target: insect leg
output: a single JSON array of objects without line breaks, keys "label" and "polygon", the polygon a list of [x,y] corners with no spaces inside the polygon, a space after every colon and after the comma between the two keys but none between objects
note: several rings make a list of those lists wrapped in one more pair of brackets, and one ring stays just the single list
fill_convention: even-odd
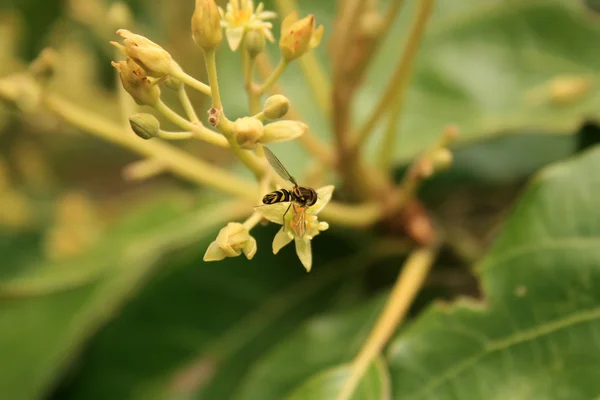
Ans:
[{"label": "insect leg", "polygon": [[285,217],[287,213],[292,205],[291,201],[289,205],[288,206],[288,207],[283,215],[282,220],[282,225],[284,229],[285,232],[286,230]]}]

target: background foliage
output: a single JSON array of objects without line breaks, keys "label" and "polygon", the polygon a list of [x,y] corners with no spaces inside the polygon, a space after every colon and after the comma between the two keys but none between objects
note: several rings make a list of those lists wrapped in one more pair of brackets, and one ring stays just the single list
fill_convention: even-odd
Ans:
[{"label": "background foliage", "polygon": [[[231,259],[215,264],[204,264],[201,257],[227,214],[219,196],[167,176],[137,184],[123,182],[120,171],[133,156],[49,119],[39,119],[4,104],[0,110],[0,151],[10,180],[27,199],[28,224],[8,224],[15,203],[0,195],[3,212],[0,233],[0,392],[9,399],[203,398],[212,399],[331,398],[346,375],[345,365],[357,354],[386,298],[387,291],[404,258],[395,251],[373,245],[383,232],[349,232],[333,227],[314,242],[315,266],[307,276],[290,247],[273,257],[268,248],[275,231],[270,227],[258,227],[259,252],[253,260]],[[462,134],[451,169],[427,183],[421,193],[448,239],[426,285],[411,310],[411,316],[379,359],[370,367],[355,394],[354,399],[502,398],[521,399],[593,399],[600,394],[597,381],[600,256],[598,252],[600,181],[594,172],[600,168],[596,122],[599,114],[600,20],[579,2],[553,0],[439,2],[419,56],[395,153],[400,178],[408,161],[434,141],[445,123],[459,124]],[[3,35],[1,75],[15,72],[47,45],[57,46],[64,58],[52,88],[94,110],[118,119],[107,39],[73,16],[63,1],[30,1],[2,3],[0,25]],[[202,59],[188,36],[192,2],[174,8],[170,2],[129,1],[145,33],[174,53],[184,67],[201,74]],[[51,259],[47,253],[48,233],[56,223],[56,200],[71,192],[85,193],[98,223],[99,239],[84,252],[64,259]],[[415,2],[409,1],[373,66],[359,98],[355,120],[364,118],[386,83]],[[324,139],[331,131],[315,108],[296,67],[285,73],[282,85],[309,125]],[[224,103],[240,116],[245,110],[238,57],[220,51]],[[303,1],[301,12],[313,12],[329,31],[332,26],[335,2]],[[293,174],[302,171],[307,159],[295,143],[276,147]],[[552,91],[558,79],[578,79],[580,90],[565,100]],[[191,153],[227,165],[228,156],[197,145],[183,144]],[[327,46],[319,47],[319,57],[326,61]],[[201,98],[195,99],[198,110],[205,108]]]}]

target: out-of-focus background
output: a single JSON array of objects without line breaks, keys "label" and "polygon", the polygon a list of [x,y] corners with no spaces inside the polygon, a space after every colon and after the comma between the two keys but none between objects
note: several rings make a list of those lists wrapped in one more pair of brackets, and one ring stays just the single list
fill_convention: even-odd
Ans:
[{"label": "out-of-focus background", "polygon": [[[281,398],[318,370],[352,359],[366,336],[401,265],[402,257],[379,255],[367,245],[388,234],[384,228],[357,232],[334,226],[314,241],[314,270],[306,275],[290,245],[275,257],[269,253],[276,226],[258,226],[254,232],[260,250],[251,262],[241,257],[211,264],[201,261],[207,247],[224,223],[215,223],[224,196],[165,173],[143,181],[128,179],[128,169],[140,156],[85,133],[38,106],[39,95],[24,86],[14,102],[0,101],[0,398],[11,399],[152,399],[156,398],[257,399]],[[405,123],[395,156],[398,180],[411,160],[434,140],[444,125],[455,122],[465,135],[455,150],[453,167],[426,183],[420,195],[449,238],[425,286],[411,310],[411,316],[419,315],[434,300],[481,295],[481,284],[472,268],[485,256],[530,177],[546,165],[571,158],[598,142],[600,55],[600,17],[590,10],[600,10],[598,1],[589,0],[587,12],[566,1],[439,1],[414,72],[415,83],[408,92]],[[30,64],[47,46],[55,49],[55,67],[43,90],[58,94],[87,111],[119,124],[126,120],[118,101],[117,79],[110,63],[117,55],[109,43],[118,27],[126,27],[164,46],[190,75],[205,79],[203,55],[191,39],[190,22],[194,1],[132,0],[117,4],[107,0],[4,0],[0,5],[0,80],[36,67]],[[409,1],[378,55],[357,100],[354,119],[363,120],[386,82],[400,53],[399,43],[412,14],[415,1]],[[222,45],[217,56],[224,105],[232,118],[248,113],[239,57]],[[317,110],[297,65],[293,65],[281,80],[285,91],[311,128],[326,141],[331,139],[330,127]],[[336,5],[334,1],[300,0],[301,14],[314,13],[326,32],[323,44],[315,51],[325,63]],[[195,156],[246,175],[228,152],[191,140],[175,144]],[[277,146],[278,155],[294,175],[301,177],[310,161],[296,142]],[[203,118],[209,105],[203,95],[190,91],[193,104]],[[176,95],[167,93],[176,109]],[[270,45],[273,61],[278,46]]]}]

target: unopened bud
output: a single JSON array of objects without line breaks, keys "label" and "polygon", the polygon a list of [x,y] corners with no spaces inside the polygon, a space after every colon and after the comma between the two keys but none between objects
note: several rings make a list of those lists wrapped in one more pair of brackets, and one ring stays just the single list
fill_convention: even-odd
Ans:
[{"label": "unopened bud", "polygon": [[268,124],[264,127],[264,134],[260,142],[263,143],[268,143],[288,141],[293,140],[301,136],[308,130],[308,126],[304,122],[289,120],[285,120],[283,121],[279,121]]},{"label": "unopened bud", "polygon": [[293,12],[282,21],[281,32],[281,38],[279,43],[282,56],[288,61],[293,60],[301,56],[308,51],[316,47],[321,41],[324,29],[322,25],[315,29],[315,18],[312,14],[300,20],[297,20],[297,13]]},{"label": "unopened bud", "polygon": [[552,103],[556,105],[564,105],[572,103],[580,99],[589,93],[593,85],[593,79],[581,76],[562,76],[554,79],[550,82],[549,89],[549,98]]},{"label": "unopened bud", "polygon": [[453,161],[453,154],[449,149],[445,148],[437,148],[431,156],[431,160],[433,167],[435,171],[442,171],[450,167]]},{"label": "unopened bud", "polygon": [[150,139],[159,135],[160,127],[160,123],[153,115],[145,113],[136,113],[129,117],[130,126],[136,135],[145,140]]},{"label": "unopened bud", "polygon": [[120,78],[124,88],[132,97],[138,105],[146,105],[153,106],[159,100],[160,94],[160,90],[158,86],[153,84],[148,78],[145,73],[131,58],[126,61],[112,62],[112,65],[118,70]]},{"label": "unopened bud", "polygon": [[148,76],[159,78],[167,76],[180,69],[179,65],[174,61],[169,53],[160,46],[143,36],[135,34],[125,29],[119,29],[116,33],[124,38],[123,45],[113,41],[109,42],[119,49],[124,55],[133,60],[145,71]]},{"label": "unopened bud", "polygon": [[213,49],[222,41],[222,31],[220,14],[217,6],[214,0],[196,0],[194,13],[193,13],[191,22],[192,28],[192,34],[194,42],[200,47],[204,49]]},{"label": "unopened bud", "polygon": [[257,143],[263,136],[264,129],[262,122],[255,118],[251,117],[243,117],[235,120],[233,127],[233,134],[238,144],[245,149],[251,149],[255,148]]},{"label": "unopened bud", "polygon": [[265,45],[265,36],[262,30],[254,29],[250,29],[246,34],[244,40],[244,45],[246,50],[251,58],[254,58],[264,51]]},{"label": "unopened bud", "polygon": [[286,115],[289,109],[289,100],[283,95],[278,94],[269,97],[265,102],[263,109],[263,113],[267,119],[271,120],[275,120],[281,118]]}]

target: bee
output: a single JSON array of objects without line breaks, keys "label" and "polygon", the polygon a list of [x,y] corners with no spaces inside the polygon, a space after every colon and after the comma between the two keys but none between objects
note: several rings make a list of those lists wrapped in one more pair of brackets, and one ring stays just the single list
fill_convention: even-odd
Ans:
[{"label": "bee", "polygon": [[277,190],[267,194],[263,197],[262,201],[264,205],[273,204],[281,202],[288,202],[290,203],[283,216],[282,224],[285,228],[285,217],[290,208],[293,208],[294,214],[291,225],[295,233],[300,237],[304,236],[306,229],[305,213],[307,208],[313,205],[317,202],[318,196],[314,188],[299,186],[297,182],[289,173],[272,151],[264,147],[265,156],[274,170],[284,179],[292,183],[294,186],[291,190],[283,189]]}]

